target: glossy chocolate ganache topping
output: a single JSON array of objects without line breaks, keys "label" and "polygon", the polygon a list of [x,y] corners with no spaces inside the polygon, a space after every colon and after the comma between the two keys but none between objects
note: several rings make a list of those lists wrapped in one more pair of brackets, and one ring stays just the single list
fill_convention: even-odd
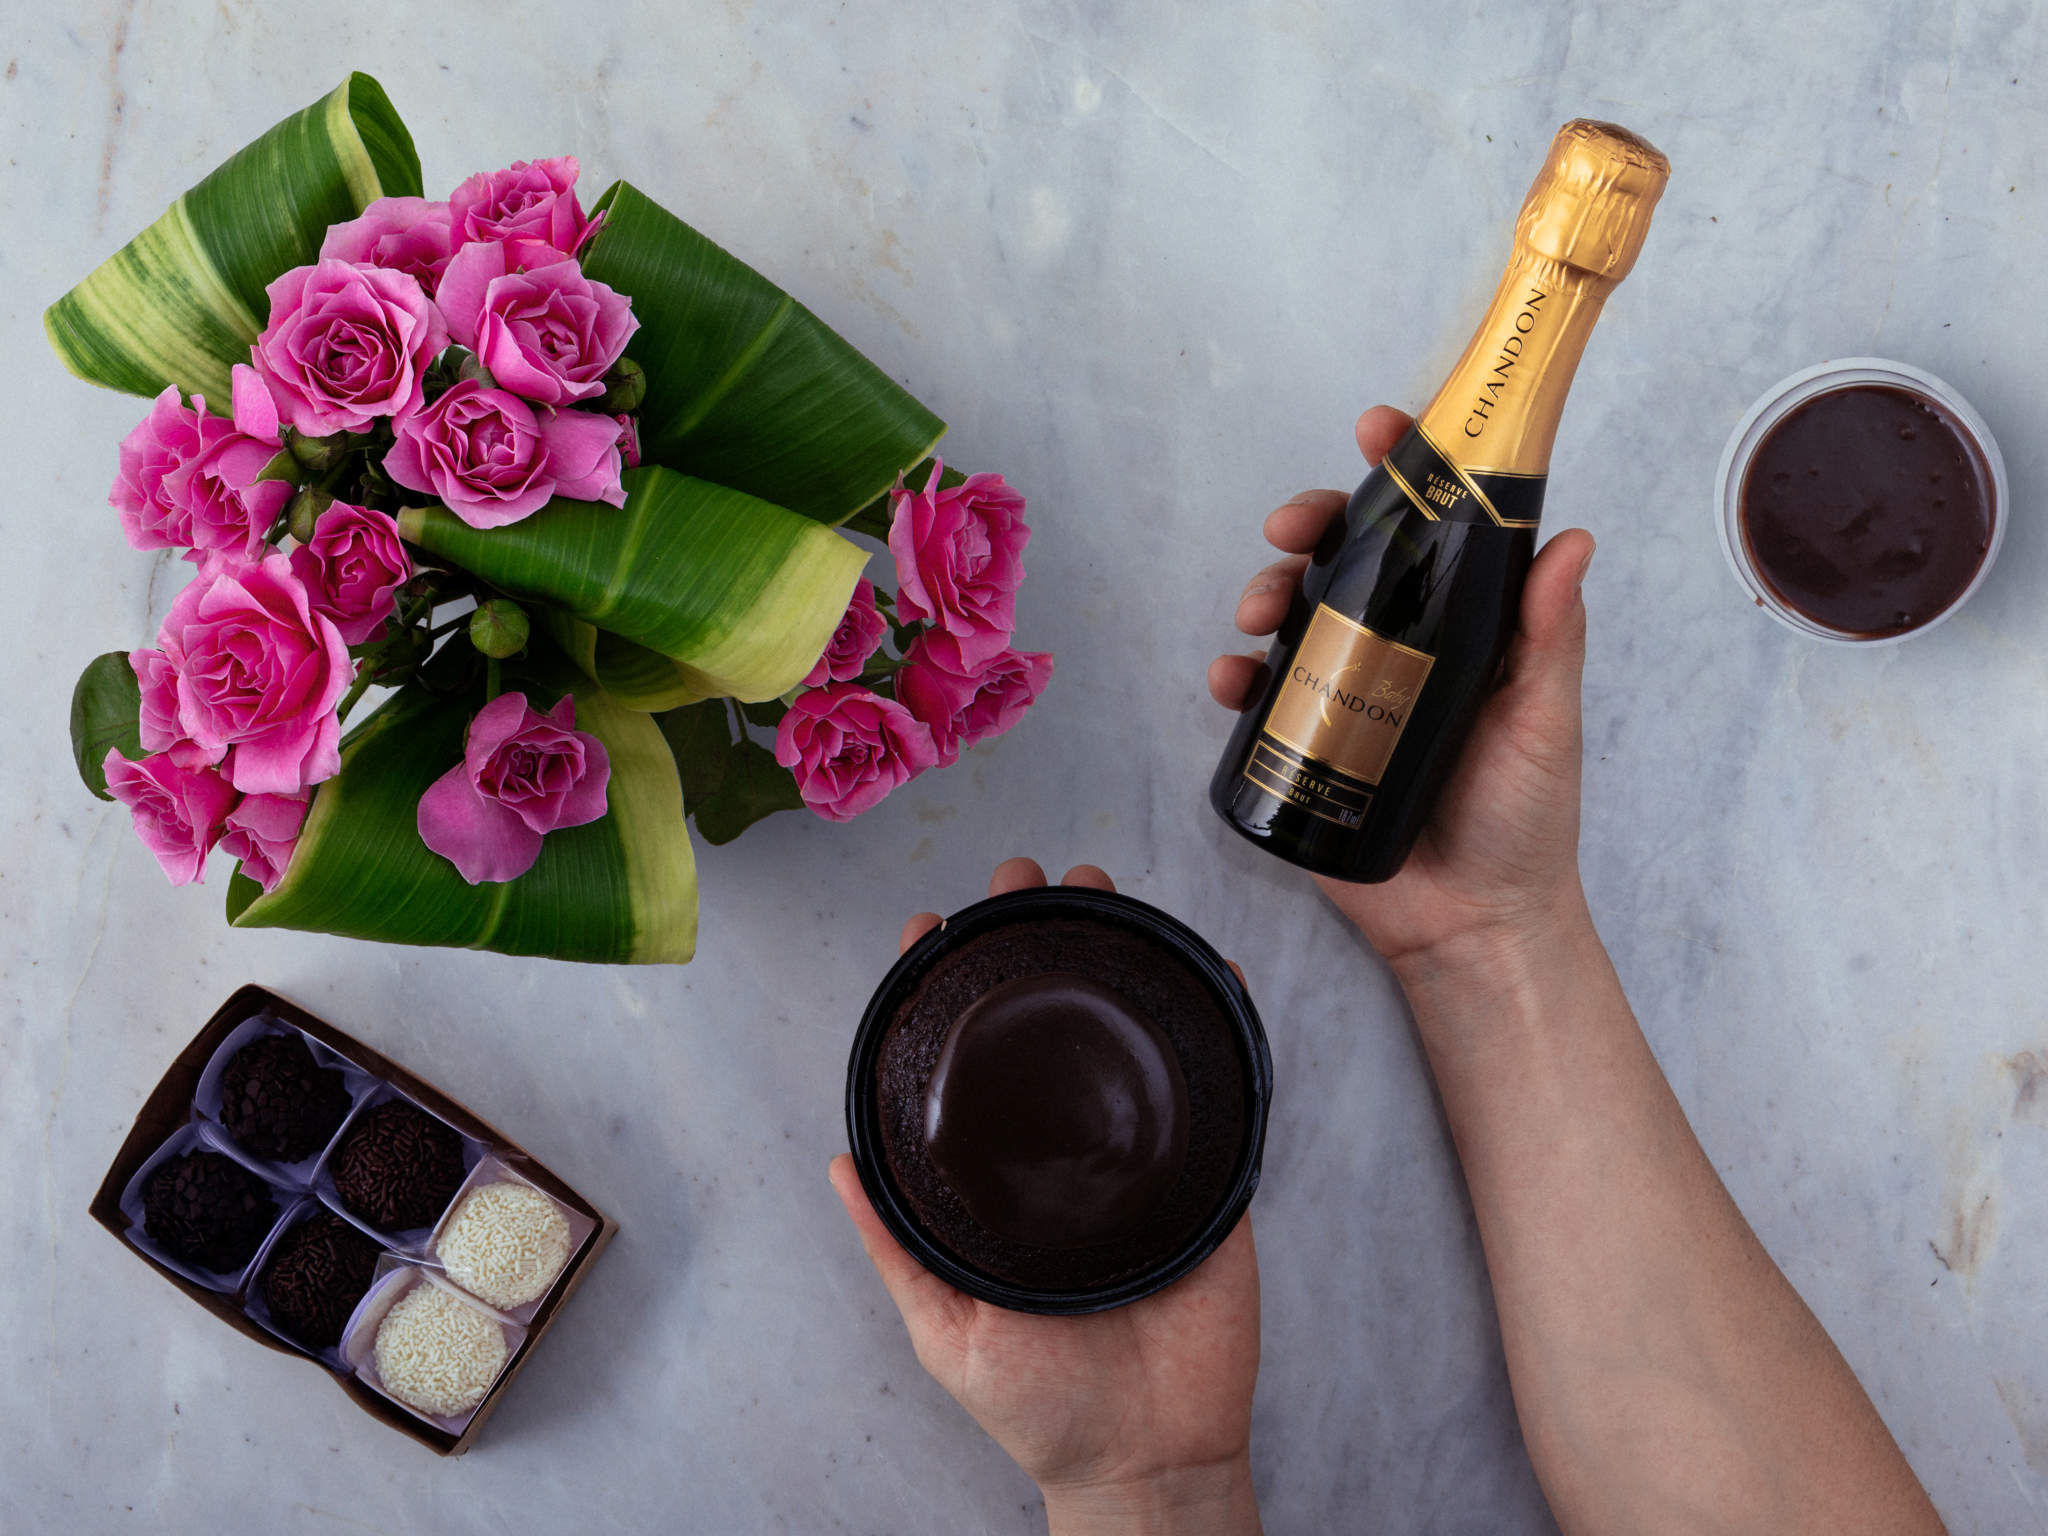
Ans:
[{"label": "glossy chocolate ganache topping", "polygon": [[1187,1151],[1188,1097],[1184,1075],[1167,1036],[1107,987],[1084,976],[1056,972],[1021,977],[992,989],[958,1017],[947,1034],[925,1096],[925,1133],[931,1159],[971,1215],[990,1231],[1015,1241],[1052,1248],[1083,1248],[1128,1230],[1154,1209],[1180,1175]]},{"label": "glossy chocolate ganache topping", "polygon": [[1209,982],[1158,940],[1130,926],[1091,917],[1046,916],[1005,924],[966,940],[936,960],[896,1008],[879,1046],[873,1082],[881,1154],[891,1181],[931,1241],[963,1263],[1003,1283],[1045,1293],[1088,1291],[1119,1284],[1172,1257],[1228,1197],[1244,1151],[1248,1125],[1247,1068],[1234,1026]]}]

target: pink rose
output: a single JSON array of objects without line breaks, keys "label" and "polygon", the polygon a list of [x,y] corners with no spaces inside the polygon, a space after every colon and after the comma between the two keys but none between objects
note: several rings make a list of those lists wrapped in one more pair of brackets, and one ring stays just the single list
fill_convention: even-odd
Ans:
[{"label": "pink rose", "polygon": [[252,555],[292,492],[284,482],[256,482],[278,448],[241,433],[230,420],[206,414],[204,397],[194,396],[191,410],[182,405],[176,388],[168,388],[157,397],[148,416],[129,433],[120,446],[118,475],[110,495],[131,545],[138,550],[189,545],[203,549],[239,549]]},{"label": "pink rose", "polygon": [[845,821],[873,807],[891,791],[936,764],[937,754],[931,731],[901,704],[850,682],[800,692],[778,725],[775,752],[777,762],[794,773],[800,794],[811,811],[830,821]]},{"label": "pink rose", "polygon": [[407,273],[327,259],[286,272],[269,285],[270,321],[252,349],[252,358],[286,420],[299,432],[315,437],[363,429],[379,417],[405,417],[421,406],[425,369],[447,344],[446,324],[415,278]]},{"label": "pink rose", "polygon": [[538,411],[508,392],[467,379],[452,386],[428,406],[398,424],[395,444],[384,460],[385,470],[398,485],[436,496],[470,527],[485,529],[519,521],[557,495],[624,506],[617,423],[609,416],[580,411]]},{"label": "pink rose", "polygon": [[625,467],[629,468],[636,467],[642,462],[636,416],[622,413],[613,417],[621,427],[620,446]]},{"label": "pink rose", "polygon": [[951,766],[964,748],[1010,730],[1037,699],[1052,674],[1053,658],[1049,653],[1025,653],[1007,647],[976,668],[963,667],[958,640],[940,631],[928,631],[910,646],[903,668],[895,674],[896,697],[932,731],[940,766]]},{"label": "pink rose", "polygon": [[281,447],[282,422],[276,401],[261,373],[250,364],[236,364],[231,371],[232,386],[231,405],[234,424],[238,432],[263,443],[274,451]]},{"label": "pink rose", "polygon": [[332,621],[312,611],[308,594],[283,554],[271,554],[253,563],[213,555],[174,601],[158,641],[176,673],[179,726],[207,762],[218,763],[233,750],[224,770],[232,785],[245,793],[295,794],[339,771],[337,705],[353,675],[344,642]]},{"label": "pink rose", "polygon": [[605,285],[587,280],[574,260],[559,260],[521,272],[510,268],[508,246],[476,242],[463,247],[450,263],[438,295],[453,340],[473,350],[498,385],[536,403],[561,406],[603,394],[603,377],[623,353],[627,340],[639,326],[626,299]]},{"label": "pink rose", "polygon": [[421,198],[386,196],[373,201],[356,220],[330,226],[320,248],[319,257],[403,272],[413,276],[427,294],[433,295],[455,249],[453,220],[449,203]]},{"label": "pink rose", "polygon": [[574,729],[574,699],[565,695],[546,716],[530,708],[524,694],[511,691],[487,703],[469,725],[463,762],[438,779],[423,795],[417,810],[418,833],[430,849],[453,862],[467,883],[505,882],[522,876],[539,857],[545,833],[592,822],[605,814],[610,767],[607,751],[595,735]]},{"label": "pink rose", "polygon": [[863,578],[858,583],[845,614],[818,662],[802,682],[803,687],[816,687],[829,681],[846,681],[858,678],[881,644],[888,625],[875,602],[875,590],[871,581]]},{"label": "pink rose", "polygon": [[951,489],[940,489],[941,465],[936,464],[922,493],[900,487],[891,492],[894,508],[888,543],[898,571],[898,613],[903,620],[926,620],[958,640],[964,665],[976,668],[1005,647],[1014,629],[1014,595],[1023,578],[1022,555],[1030,533],[1023,520],[1024,498],[994,473],[977,474]]},{"label": "pink rose", "polygon": [[396,521],[383,512],[337,502],[319,517],[312,540],[290,554],[291,569],[304,585],[314,610],[332,620],[346,645],[362,644],[376,634],[394,609],[397,590],[412,574],[411,562],[401,542]]},{"label": "pink rose", "polygon": [[232,550],[252,559],[260,552],[266,535],[294,492],[289,482],[257,480],[278,450],[277,445],[232,431],[208,445],[165,479],[165,492],[183,501],[190,518],[189,543],[202,550]]},{"label": "pink rose", "polygon": [[[164,486],[170,475],[201,450],[203,414],[186,408],[176,387],[166,387],[156,398],[148,415],[124,438],[119,448],[119,470],[108,500],[116,509],[131,547],[141,550],[189,545],[190,518],[182,504],[167,495]],[[230,422],[216,421],[218,430],[233,431]]]},{"label": "pink rose", "polygon": [[135,763],[111,748],[102,762],[109,792],[116,800],[129,807],[136,832],[175,886],[202,880],[205,857],[219,839],[225,814],[238,798],[235,791],[211,767],[181,767],[166,754],[155,754]]},{"label": "pink rose", "polygon": [[137,677],[140,693],[138,740],[147,753],[166,753],[181,767],[194,768],[208,764],[214,759],[186,736],[178,717],[177,673],[169,658],[159,649],[139,649],[130,653],[130,664]]},{"label": "pink rose", "polygon": [[457,244],[480,241],[505,244],[514,266],[537,267],[574,255],[595,227],[585,217],[573,191],[579,168],[574,157],[561,157],[532,162],[516,162],[505,170],[475,173],[452,193],[449,203]]},{"label": "pink rose", "polygon": [[258,794],[244,796],[226,816],[218,846],[241,862],[242,872],[258,882],[266,893],[272,890],[283,877],[308,809],[306,797]]}]

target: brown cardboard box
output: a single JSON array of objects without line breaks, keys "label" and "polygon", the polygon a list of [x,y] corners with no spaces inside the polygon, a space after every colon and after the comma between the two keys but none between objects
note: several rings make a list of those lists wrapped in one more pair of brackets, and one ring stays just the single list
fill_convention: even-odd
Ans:
[{"label": "brown cardboard box", "polygon": [[[305,1358],[310,1368],[330,1378],[365,1411],[444,1456],[466,1452],[501,1397],[618,1226],[516,1143],[465,1107],[354,1038],[262,987],[247,984],[230,997],[172,1064],[142,1108],[90,1206],[90,1214],[166,1280],[228,1326],[267,1348]],[[532,1319],[526,1337],[459,1436],[417,1419],[351,1375],[344,1378],[263,1329],[242,1311],[237,1297],[207,1289],[169,1270],[124,1240],[129,1225],[120,1205],[124,1188],[156,1149],[188,1120],[198,1080],[221,1041],[244,1021],[267,1010],[394,1087],[465,1134],[520,1160],[519,1173],[596,1224]]]}]

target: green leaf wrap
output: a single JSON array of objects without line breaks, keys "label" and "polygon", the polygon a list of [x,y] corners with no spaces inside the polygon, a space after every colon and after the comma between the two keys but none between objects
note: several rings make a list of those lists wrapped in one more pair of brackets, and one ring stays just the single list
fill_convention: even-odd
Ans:
[{"label": "green leaf wrap", "polygon": [[577,726],[600,737],[611,761],[607,815],[593,823],[549,833],[534,867],[514,882],[469,886],[450,862],[426,848],[417,831],[417,803],[430,784],[461,761],[465,732],[482,697],[439,698],[416,683],[388,699],[344,747],[340,775],[320,785],[284,878],[268,896],[239,876],[230,887],[228,915],[236,927],[288,927],[385,942],[463,947],[591,962],[685,962],[695,950],[698,890],[678,774],[669,747],[651,716],[623,708],[587,681],[575,685]]},{"label": "green leaf wrap", "polygon": [[646,370],[647,393],[640,414],[642,460],[738,489],[826,524],[840,524],[891,486],[900,472],[926,456],[946,429],[941,420],[790,295],[630,185],[620,181],[596,204],[604,223],[581,256],[585,273],[631,298],[640,326],[626,352]]},{"label": "green leaf wrap", "polygon": [[[697,698],[728,694],[747,700],[769,699],[796,686],[815,663],[842,618],[868,556],[866,551],[810,520],[732,489],[645,465],[625,473],[626,507],[558,498],[522,521],[488,530],[472,529],[443,507],[407,508],[398,519],[404,537],[433,555],[463,567],[513,595],[554,605],[582,622],[674,663],[677,696],[663,696],[645,655],[614,648],[609,653],[618,676],[636,680],[628,696],[644,707],[669,707]],[[593,642],[597,659],[577,658],[603,677],[606,650],[601,637]]]},{"label": "green leaf wrap", "polygon": [[69,370],[87,381],[150,397],[170,383],[186,394],[202,394],[225,412],[232,365],[248,360],[249,349],[268,317],[267,285],[287,270],[313,262],[329,225],[352,219],[381,195],[421,195],[420,169],[410,136],[375,79],[357,72],[320,101],[277,124],[176,200],[161,217],[44,312],[45,328],[54,351]]}]

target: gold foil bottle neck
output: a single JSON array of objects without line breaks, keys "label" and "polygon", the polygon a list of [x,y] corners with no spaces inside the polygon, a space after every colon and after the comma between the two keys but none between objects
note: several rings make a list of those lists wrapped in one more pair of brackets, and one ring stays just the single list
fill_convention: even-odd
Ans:
[{"label": "gold foil bottle neck", "polygon": [[1664,155],[1638,135],[1616,124],[1577,118],[1560,128],[1524,203],[1516,228],[1516,244],[1612,286],[1626,276],[1634,265],[1648,230],[1652,212],[1669,178],[1669,164]]}]

